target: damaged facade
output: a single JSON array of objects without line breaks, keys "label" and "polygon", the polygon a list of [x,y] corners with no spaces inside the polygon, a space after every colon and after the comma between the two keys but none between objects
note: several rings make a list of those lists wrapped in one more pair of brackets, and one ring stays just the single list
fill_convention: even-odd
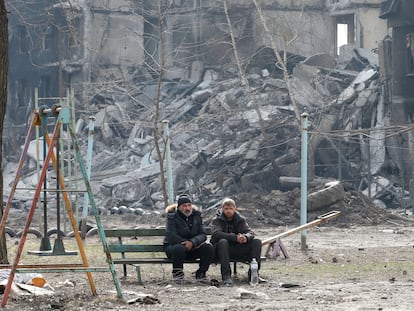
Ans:
[{"label": "damaged facade", "polygon": [[[412,124],[414,120],[414,91],[413,87],[414,83],[414,19],[412,13],[414,10],[414,2],[407,0],[389,0],[383,2],[380,18],[387,20],[391,35],[385,38],[381,46],[383,54],[382,78],[384,82],[384,92],[388,101],[392,104],[391,113],[391,123],[394,125]],[[413,152],[414,144],[413,133],[409,131],[408,135],[402,135],[396,138],[395,144],[408,149],[410,153],[395,154],[393,158],[397,160],[398,167],[402,168],[402,173],[404,176],[405,183],[413,187],[412,182],[412,177],[414,173],[413,162]]]},{"label": "damaged facade", "polygon": [[[379,17],[385,5],[379,0],[363,0],[259,1],[264,21],[251,0],[226,1],[232,31],[221,1],[174,0],[163,20],[161,46],[158,24],[160,14],[154,1],[95,1],[44,2],[20,10],[39,10],[38,20],[25,24],[15,16],[11,23],[11,48],[8,122],[14,125],[23,124],[34,107],[33,98],[34,88],[39,87],[41,97],[62,96],[67,88],[75,89],[77,118],[85,121],[90,114],[96,117],[96,156],[93,169],[94,187],[102,196],[100,202],[103,206],[126,205],[142,213],[141,206],[163,206],[160,185],[158,159],[153,147],[152,135],[160,52],[164,54],[163,79],[161,86],[159,120],[170,119],[176,192],[191,191],[208,205],[227,194],[254,191],[288,191],[297,188],[300,174],[300,132],[294,110],[307,111],[312,121],[311,166],[310,177],[342,180],[349,189],[367,190],[370,197],[381,198],[371,185],[378,186],[380,176],[388,180],[387,189],[391,189],[389,179],[392,170],[403,171],[404,164],[386,143],[375,143],[384,140],[386,133],[375,131],[389,125],[388,115],[394,107],[394,90],[388,99],[383,90],[383,78],[396,79],[395,73],[379,71],[378,52],[385,64],[385,50],[378,47],[388,33],[387,22]],[[42,38],[44,25],[53,25],[48,45],[29,39],[30,46],[23,48],[15,60],[13,54],[21,37]],[[270,42],[275,42],[278,50],[287,52],[286,64],[290,78],[288,85],[275,61],[275,52]],[[231,44],[233,37],[251,92],[240,81],[237,60]],[[332,131],[345,131],[335,136],[321,135]],[[353,130],[367,129],[355,138]]]},{"label": "damaged facade", "polygon": [[[159,55],[158,28],[159,13],[156,1],[104,1],[100,0],[86,1],[63,1],[44,0],[23,4],[19,1],[10,1],[10,57],[8,118],[15,124],[21,124],[33,108],[34,88],[38,88],[40,97],[64,96],[66,88],[74,88],[82,110],[87,109],[90,99],[101,90],[121,84],[148,81],[157,76],[157,60]],[[288,1],[260,1],[261,8],[279,48],[305,57],[318,53],[326,53],[336,57],[341,52],[338,43],[338,27],[342,27],[346,38],[342,38],[343,54],[355,47],[375,49],[386,34],[386,22],[378,18],[381,1],[344,1],[328,0]],[[165,72],[163,77],[167,80],[179,79],[198,80],[204,67],[198,69],[201,61],[203,66],[226,66],[230,72],[235,71],[233,54],[229,45],[230,38],[222,1],[173,0],[164,20],[164,42]],[[274,71],[274,54],[263,57],[270,45],[251,0],[227,1],[240,58],[252,58],[252,63],[246,62],[247,69],[254,72],[256,62],[262,61],[269,71]]]}]

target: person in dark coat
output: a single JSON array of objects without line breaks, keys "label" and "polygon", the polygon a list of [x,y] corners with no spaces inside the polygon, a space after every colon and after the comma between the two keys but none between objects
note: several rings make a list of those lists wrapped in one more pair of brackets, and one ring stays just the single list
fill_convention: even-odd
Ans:
[{"label": "person in dark coat", "polygon": [[200,211],[193,208],[191,198],[187,195],[182,195],[178,197],[177,204],[167,207],[167,221],[166,232],[164,241],[166,254],[168,258],[172,260],[173,271],[172,269],[173,278],[177,284],[182,284],[184,280],[184,276],[183,265],[185,260],[200,259],[199,263],[199,267],[195,275],[197,281],[204,283],[208,282],[206,275],[214,255],[214,250],[212,245],[206,241],[207,237],[203,227],[203,223]]},{"label": "person in dark coat", "polygon": [[[257,239],[248,224],[245,218],[238,213],[234,200],[230,198],[226,198],[222,201],[221,208],[221,213],[215,217],[212,223],[212,232],[211,243],[215,246],[216,257],[220,263],[221,267],[221,272],[223,284],[227,286],[232,286],[233,282],[231,276],[230,260],[245,261],[250,262],[254,257],[256,260],[260,270],[261,249],[261,240]],[[250,278],[250,269],[249,271],[249,280]]]}]

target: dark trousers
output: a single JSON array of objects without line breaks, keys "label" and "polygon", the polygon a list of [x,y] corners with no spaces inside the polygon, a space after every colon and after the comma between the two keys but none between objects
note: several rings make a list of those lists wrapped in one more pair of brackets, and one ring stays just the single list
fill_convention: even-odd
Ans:
[{"label": "dark trousers", "polygon": [[234,244],[230,243],[225,239],[220,239],[216,245],[216,254],[217,258],[220,263],[221,267],[221,273],[223,280],[231,277],[231,273],[230,260],[246,261],[250,262],[254,257],[258,263],[258,267],[260,270],[261,248],[261,240],[255,239],[247,243],[241,244]]},{"label": "dark trousers", "polygon": [[173,276],[183,276],[183,266],[185,259],[189,260],[200,259],[199,266],[197,273],[199,275],[205,274],[208,269],[211,262],[213,258],[214,252],[213,246],[209,243],[204,243],[199,247],[188,252],[186,251],[184,246],[180,244],[168,245],[165,250],[167,257],[172,260],[173,270]]}]

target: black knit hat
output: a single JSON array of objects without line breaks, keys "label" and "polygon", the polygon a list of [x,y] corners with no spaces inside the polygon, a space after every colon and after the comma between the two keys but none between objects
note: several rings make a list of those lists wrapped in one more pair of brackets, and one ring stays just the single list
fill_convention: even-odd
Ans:
[{"label": "black knit hat", "polygon": [[180,206],[181,204],[188,203],[192,203],[192,201],[190,197],[189,196],[189,195],[184,194],[179,196],[177,202],[177,206]]}]

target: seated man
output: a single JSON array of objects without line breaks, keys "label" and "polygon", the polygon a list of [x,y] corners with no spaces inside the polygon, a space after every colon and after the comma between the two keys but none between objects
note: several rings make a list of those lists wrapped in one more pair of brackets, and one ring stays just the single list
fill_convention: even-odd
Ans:
[{"label": "seated man", "polygon": [[196,272],[196,280],[202,283],[207,283],[208,281],[206,274],[214,254],[214,250],[211,244],[206,242],[207,237],[204,231],[201,213],[193,208],[191,198],[186,195],[180,195],[176,204],[166,208],[168,213],[167,220],[166,233],[164,242],[165,246],[165,250],[167,257],[171,259],[173,268],[172,272],[174,280],[178,284],[183,284],[184,278],[183,266],[185,259],[200,259],[199,268]]},{"label": "seated man", "polygon": [[[211,241],[215,248],[217,258],[221,266],[221,272],[223,284],[227,286],[232,286],[233,282],[231,276],[230,259],[233,259],[243,261],[251,261],[254,257],[258,263],[258,268],[260,271],[261,247],[261,240],[257,239],[245,219],[237,212],[235,201],[229,198],[225,198],[222,202],[221,207],[221,214],[216,217],[212,223],[212,234]],[[250,281],[250,268],[248,276]]]}]

